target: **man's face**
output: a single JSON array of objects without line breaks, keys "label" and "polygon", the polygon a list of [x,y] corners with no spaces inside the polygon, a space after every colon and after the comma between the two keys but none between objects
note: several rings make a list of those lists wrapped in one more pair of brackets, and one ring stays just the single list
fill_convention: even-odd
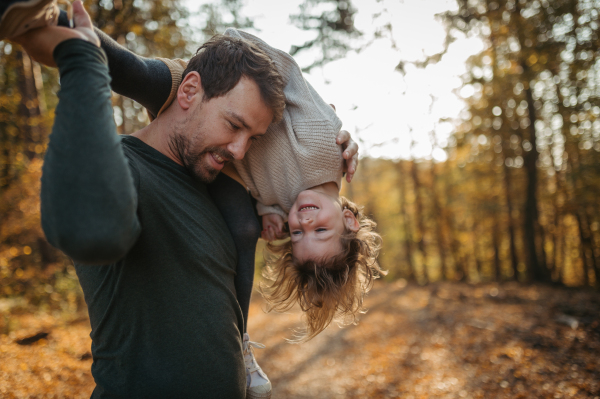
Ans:
[{"label": "man's face", "polygon": [[265,133],[273,118],[273,112],[262,100],[258,86],[254,80],[242,77],[235,87],[223,96],[213,98],[207,101],[202,101],[202,93],[196,93],[198,97],[191,106],[187,118],[179,127],[175,145],[183,163],[198,179],[206,183],[213,181],[226,162],[236,159],[242,159],[249,148],[252,141]]}]

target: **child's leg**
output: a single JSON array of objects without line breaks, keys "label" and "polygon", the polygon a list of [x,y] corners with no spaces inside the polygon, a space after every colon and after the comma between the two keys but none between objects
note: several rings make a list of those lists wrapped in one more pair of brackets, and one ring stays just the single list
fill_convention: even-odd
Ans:
[{"label": "child's leg", "polygon": [[253,285],[256,244],[260,235],[260,224],[254,212],[254,208],[250,196],[242,185],[223,173],[220,173],[214,182],[208,185],[208,191],[221,213],[234,240],[238,255],[237,273],[234,281],[237,294],[237,298],[243,314],[244,322],[244,332],[247,331],[248,314]]},{"label": "child's leg", "polygon": [[[111,79],[111,88],[117,93],[132,99],[136,101],[148,109],[151,114],[155,116],[169,97],[171,90],[171,73],[166,64],[159,60],[142,57],[123,47],[99,29],[93,29],[100,39],[102,48],[107,55]],[[62,11],[57,23],[62,26],[68,26],[68,19],[65,12]]]}]

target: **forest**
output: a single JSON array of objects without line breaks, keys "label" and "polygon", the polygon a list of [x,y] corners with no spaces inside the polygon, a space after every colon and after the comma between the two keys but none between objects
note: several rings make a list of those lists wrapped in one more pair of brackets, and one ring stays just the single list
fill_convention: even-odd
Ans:
[{"label": "forest", "polygon": [[[280,397],[447,397],[599,397],[600,305],[600,105],[600,0],[456,0],[456,6],[437,16],[446,33],[442,51],[409,61],[399,58],[389,67],[402,77],[408,68],[428,68],[442,61],[457,38],[480,38],[484,49],[468,59],[459,90],[465,108],[453,118],[433,122],[432,131],[411,131],[410,157],[382,158],[362,155],[354,182],[343,185],[343,194],[362,205],[377,223],[384,245],[378,262],[389,274],[373,289],[373,298],[400,304],[367,314],[363,319],[396,328],[397,334],[386,334],[387,350],[377,338],[366,339],[377,324],[360,323],[341,338],[342,346],[359,337],[382,366],[404,372],[419,364],[409,385],[390,372],[363,372],[370,389],[351,382],[327,389],[327,396],[320,396],[299,380],[292,384],[280,358],[285,351],[302,352],[298,347],[267,350],[266,361],[281,386]],[[47,242],[40,226],[39,197],[41,171],[60,86],[56,71],[36,63],[17,45],[8,41],[0,42],[0,358],[11,359],[20,376],[0,366],[0,397],[88,397],[94,384],[89,373],[89,329],[83,296],[71,261]],[[95,25],[122,45],[145,57],[190,58],[198,43],[190,38],[206,39],[228,27],[253,30],[254,21],[245,14],[242,0],[204,2],[197,13],[203,26],[189,24],[190,9],[179,0],[85,0]],[[307,72],[359,51],[370,41],[391,36],[394,21],[378,25],[372,38],[354,26],[354,15],[371,11],[350,0],[304,0],[289,22],[310,33],[311,40],[295,43],[285,50],[295,57],[311,50],[320,56],[302,67]],[[419,330],[441,329],[428,340],[429,348],[461,349],[460,371],[438,382],[424,365],[435,356],[418,343]],[[129,134],[150,123],[147,113],[138,102],[113,94],[114,117],[120,134]],[[257,336],[278,348],[294,321],[272,323],[261,314],[259,293],[254,294]],[[53,346],[65,376],[62,388],[52,372],[36,371],[25,359]],[[354,369],[331,347],[329,356],[316,357],[315,364]],[[440,332],[459,319],[461,324],[482,334],[445,335]],[[340,331],[333,327],[307,346],[325,348]],[[18,346],[13,343],[41,332],[56,331],[33,341],[33,346]],[[417,155],[417,136],[429,142],[430,155]],[[441,140],[435,130],[441,123],[451,127],[448,139]],[[491,320],[495,312],[505,312],[521,321]],[[257,252],[257,279],[263,264],[260,242]],[[557,370],[533,374],[555,361]],[[485,380],[478,386],[465,382],[471,376]],[[381,13],[394,1],[379,0]],[[574,345],[558,349],[567,335]],[[501,369],[501,364],[513,361],[522,365]],[[509,373],[493,385],[495,373]],[[434,151],[443,151],[444,161],[433,156]],[[330,377],[344,379],[342,368]],[[360,132],[350,132],[362,146]],[[495,342],[511,341],[505,347],[491,345]],[[472,316],[461,320],[460,308]],[[25,388],[42,386],[47,374],[48,388]],[[266,334],[270,328],[279,341]],[[68,335],[78,330],[78,339]]]}]

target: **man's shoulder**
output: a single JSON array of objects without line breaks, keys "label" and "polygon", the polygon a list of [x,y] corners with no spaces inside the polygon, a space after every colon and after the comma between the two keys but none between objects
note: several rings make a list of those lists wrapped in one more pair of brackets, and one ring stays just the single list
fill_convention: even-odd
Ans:
[{"label": "man's shoulder", "polygon": [[126,157],[129,159],[130,163],[139,164],[147,163],[149,159],[160,159],[163,157],[167,158],[157,150],[147,144],[135,136],[127,135],[121,135],[120,137],[122,146]]}]

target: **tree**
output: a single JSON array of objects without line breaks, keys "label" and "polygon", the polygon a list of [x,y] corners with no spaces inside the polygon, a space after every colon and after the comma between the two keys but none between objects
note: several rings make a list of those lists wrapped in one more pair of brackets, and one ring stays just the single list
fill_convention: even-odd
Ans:
[{"label": "tree", "polygon": [[[522,224],[523,248],[526,256],[528,276],[536,281],[550,281],[550,271],[546,265],[546,229],[541,224],[540,209],[540,190],[546,188],[539,183],[539,173],[574,173],[579,176],[576,169],[562,171],[562,162],[557,155],[565,150],[570,160],[574,154],[569,148],[579,148],[582,138],[570,139],[558,125],[559,116],[564,122],[566,115],[588,110],[586,117],[580,119],[568,116],[566,120],[577,119],[578,124],[589,124],[598,117],[592,111],[599,98],[590,93],[590,86],[597,86],[597,80],[585,82],[573,78],[579,74],[597,70],[598,35],[594,30],[597,26],[598,12],[594,2],[571,0],[541,1],[473,1],[459,0],[458,11],[444,15],[450,30],[454,29],[469,35],[479,35],[488,46],[483,54],[473,61],[471,73],[466,82],[476,88],[478,99],[471,102],[470,115],[486,123],[479,126],[475,122],[473,131],[491,138],[496,133],[499,137],[500,153],[505,154],[504,163],[513,170],[523,168],[526,177]],[[511,191],[515,192],[510,169],[506,169],[506,194],[510,205]],[[558,171],[551,170],[550,156],[558,161]],[[570,93],[569,100],[559,101],[560,93]],[[567,143],[562,149],[559,145],[551,146],[556,142]],[[590,149],[594,145],[584,144]],[[587,225],[582,217],[582,225]],[[509,148],[512,154],[506,154]]]},{"label": "tree", "polygon": [[305,0],[300,6],[300,13],[290,17],[293,23],[302,29],[316,32],[315,38],[299,45],[293,45],[290,50],[290,55],[294,56],[304,51],[314,48],[319,48],[318,57],[310,64],[302,69],[307,72],[314,68],[343,57],[350,50],[354,48],[351,40],[359,37],[363,34],[354,27],[354,16],[357,11],[352,5],[350,0]]}]

